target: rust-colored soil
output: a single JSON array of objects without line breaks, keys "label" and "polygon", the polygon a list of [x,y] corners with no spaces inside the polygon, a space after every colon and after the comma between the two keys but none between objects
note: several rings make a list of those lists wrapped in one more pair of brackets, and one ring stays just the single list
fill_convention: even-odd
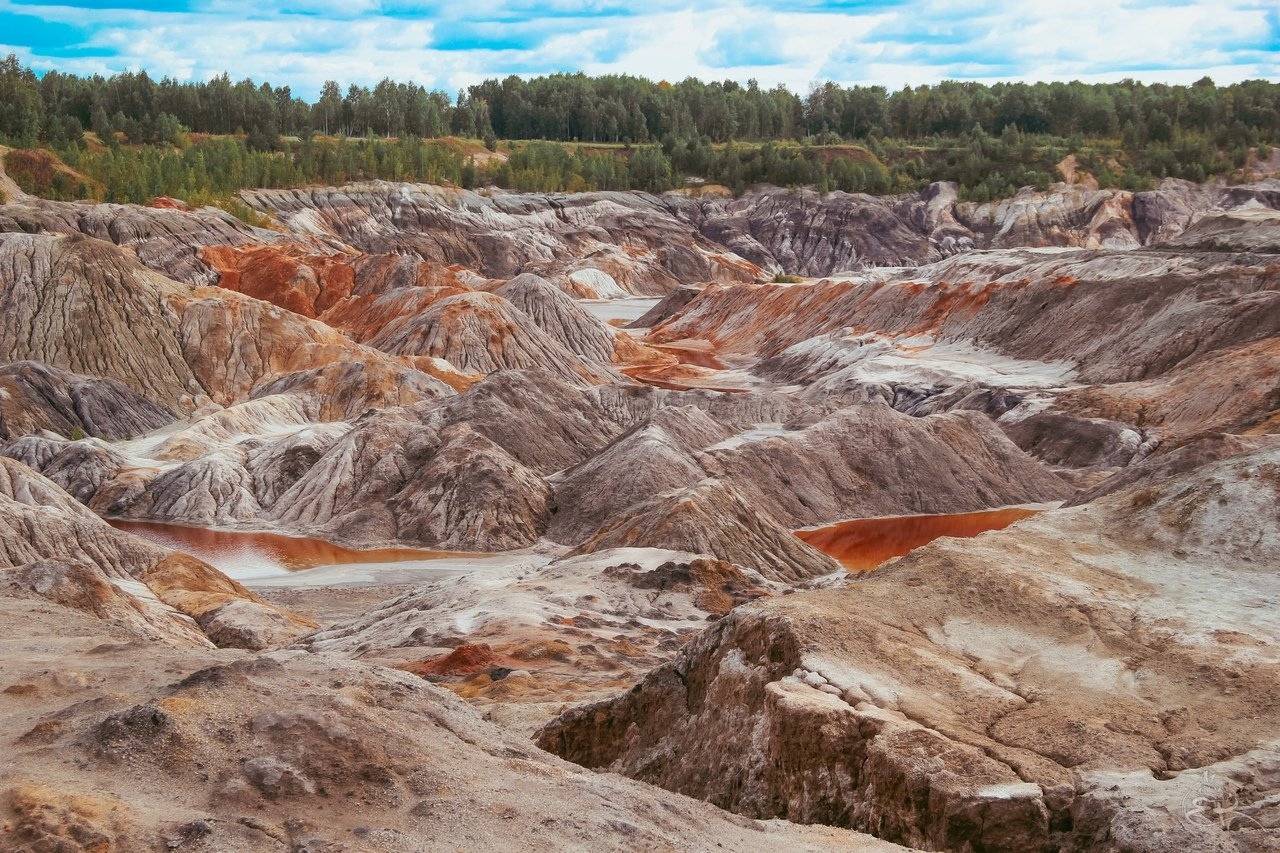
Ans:
[{"label": "rust-colored soil", "polygon": [[854,519],[819,528],[797,531],[796,535],[809,544],[835,558],[851,572],[860,572],[874,569],[890,558],[903,555],[940,537],[971,537],[987,531],[1003,529],[1017,521],[1036,514],[1036,509],[1006,508],[987,511],[955,514],[898,516],[879,518]]}]

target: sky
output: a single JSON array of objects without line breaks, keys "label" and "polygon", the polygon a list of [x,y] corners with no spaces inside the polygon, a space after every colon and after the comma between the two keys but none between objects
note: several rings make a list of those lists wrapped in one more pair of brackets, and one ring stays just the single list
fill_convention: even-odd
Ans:
[{"label": "sky", "polygon": [[756,80],[765,88],[780,83],[802,94],[819,81],[898,87],[945,80],[1081,80],[1092,82],[1132,78],[1148,82],[1189,83],[1208,75],[1220,84],[1258,77],[1280,82],[1280,0],[1074,0],[1068,3],[1037,0],[783,0],[684,2],[673,0],[308,0],[275,4],[240,0],[99,0],[56,4],[40,0],[0,0],[0,57],[11,52],[39,73],[51,69],[81,74],[145,70],[155,78],[206,79],[226,71],[234,78],[291,86],[294,93],[314,100],[326,79],[371,86],[385,76],[451,92],[486,78],[574,71],[635,74],[653,79]]}]

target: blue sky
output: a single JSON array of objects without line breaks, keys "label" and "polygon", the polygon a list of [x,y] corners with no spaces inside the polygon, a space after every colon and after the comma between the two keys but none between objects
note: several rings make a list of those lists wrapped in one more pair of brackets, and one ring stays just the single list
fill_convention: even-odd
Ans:
[{"label": "blue sky", "polygon": [[293,87],[296,93],[313,98],[326,78],[371,85],[386,76],[452,91],[487,77],[573,71],[638,74],[655,79],[756,79],[766,87],[780,82],[801,93],[821,80],[899,87],[947,79],[1008,80],[1062,79],[1191,82],[1206,74],[1223,83],[1250,78],[1280,79],[1280,0],[1074,0],[1068,4],[1025,0],[774,0],[690,3],[671,0],[464,0],[306,0],[276,4],[238,0],[99,0],[57,4],[46,0],[0,0],[0,55],[13,52],[39,72],[52,68],[85,74],[145,69],[153,75],[202,80],[222,72]]}]

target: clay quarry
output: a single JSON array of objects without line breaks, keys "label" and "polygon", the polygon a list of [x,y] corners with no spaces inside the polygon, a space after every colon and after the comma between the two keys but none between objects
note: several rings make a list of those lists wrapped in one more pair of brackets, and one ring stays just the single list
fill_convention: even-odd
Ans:
[{"label": "clay quarry", "polygon": [[1280,852],[1280,180],[1195,184],[1170,178],[1144,193],[1062,184],[985,204],[961,201],[951,183],[896,197],[755,187],[742,195],[622,192],[528,194],[382,182],[240,193],[265,228],[214,209],[48,201],[11,189],[0,211],[0,850],[31,851],[789,850]]}]

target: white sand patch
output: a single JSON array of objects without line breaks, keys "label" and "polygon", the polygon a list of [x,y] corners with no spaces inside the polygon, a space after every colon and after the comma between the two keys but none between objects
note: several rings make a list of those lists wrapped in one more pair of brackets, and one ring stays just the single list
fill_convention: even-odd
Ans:
[{"label": "white sand patch", "polygon": [[596,298],[608,300],[629,298],[631,294],[616,282],[612,276],[600,270],[591,268],[584,268],[569,274],[568,278],[575,284],[594,293]]},{"label": "white sand patch", "polygon": [[747,664],[744,654],[741,649],[734,647],[720,661],[718,665],[718,675],[737,674],[750,674],[757,669]]},{"label": "white sand patch", "polygon": [[120,590],[148,603],[159,605],[160,601],[149,587],[140,581],[110,577],[110,582]]},{"label": "white sand patch", "polygon": [[615,299],[590,299],[578,300],[579,304],[601,321],[607,322],[614,320],[630,322],[640,318],[655,306],[660,300],[659,298],[637,297],[628,297]]},{"label": "white sand patch", "polygon": [[1033,799],[1039,799],[1043,794],[1042,790],[1039,785],[1032,783],[1007,783],[984,787],[977,792],[977,796],[983,799],[994,800]]},{"label": "white sand patch", "polygon": [[781,356],[802,356],[811,363],[810,374],[827,374],[812,385],[815,390],[825,391],[856,384],[883,383],[943,387],[973,382],[986,386],[1014,389],[1053,389],[1071,385],[1077,374],[1075,365],[1066,361],[1054,362],[1012,358],[962,342],[939,342],[928,336],[918,335],[895,338],[874,334],[842,336],[826,335],[808,339],[787,349]]},{"label": "white sand patch", "polygon": [[780,423],[756,423],[752,428],[730,437],[706,448],[705,453],[719,450],[734,450],[748,443],[766,440],[770,438],[784,435],[790,432]]},{"label": "white sand patch", "polygon": [[1116,696],[1137,696],[1136,677],[1123,661],[1098,656],[1084,645],[1060,642],[1050,637],[1034,635],[1009,626],[992,625],[974,620],[950,618],[940,630],[925,629],[930,641],[957,654],[975,659],[1018,680],[1045,681],[1069,678],[1087,689]]},{"label": "white sand patch", "polygon": [[285,222],[291,231],[314,236],[325,237],[332,236],[332,232],[324,222],[319,212],[314,209],[307,209],[283,218]]}]

